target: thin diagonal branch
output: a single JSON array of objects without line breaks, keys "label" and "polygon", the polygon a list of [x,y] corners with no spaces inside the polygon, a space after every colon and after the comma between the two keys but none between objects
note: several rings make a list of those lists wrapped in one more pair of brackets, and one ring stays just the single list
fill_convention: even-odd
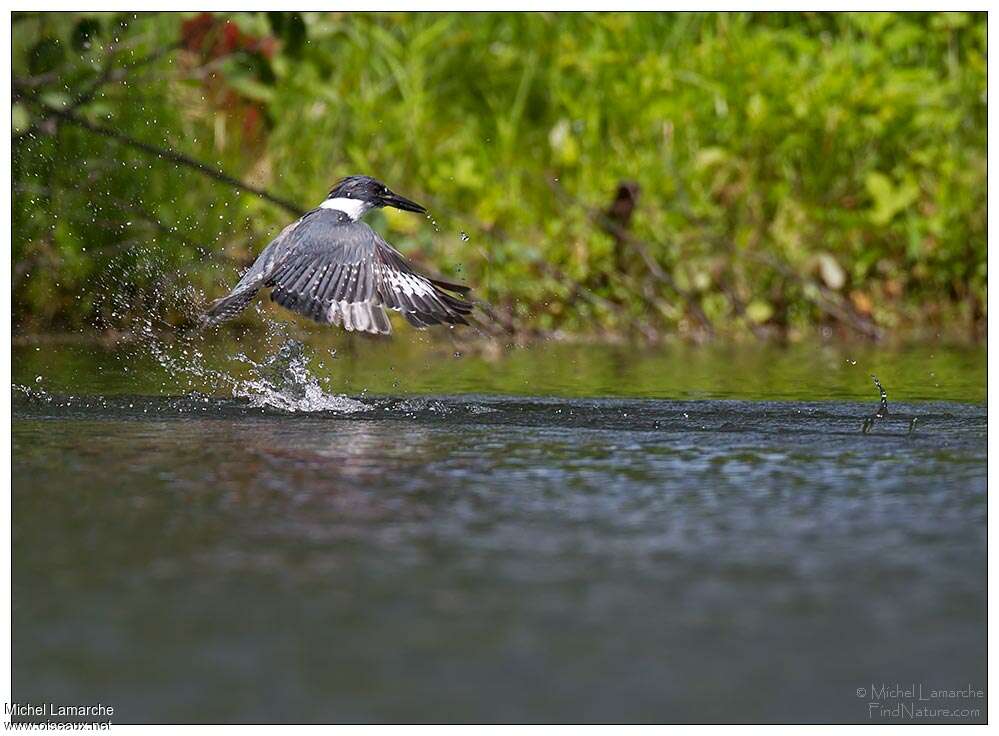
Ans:
[{"label": "thin diagonal branch", "polygon": [[14,81],[14,93],[35,105],[49,115],[82,128],[90,132],[110,139],[124,145],[181,166],[189,168],[235,189],[249,192],[284,209],[295,216],[300,216],[305,211],[290,201],[277,196],[263,189],[249,184],[180,152],[146,143],[119,131],[93,123],[75,112],[55,107],[41,100],[31,91],[19,85]]}]

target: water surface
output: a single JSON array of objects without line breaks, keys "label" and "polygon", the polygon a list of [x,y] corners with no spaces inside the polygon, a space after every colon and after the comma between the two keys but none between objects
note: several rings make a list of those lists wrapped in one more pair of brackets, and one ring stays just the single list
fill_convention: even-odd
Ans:
[{"label": "water surface", "polygon": [[868,344],[808,343],[785,346],[758,343],[694,345],[679,343],[656,347],[549,342],[520,347],[494,342],[470,342],[433,335],[409,330],[390,340],[343,335],[326,331],[296,333],[286,324],[279,324],[263,335],[253,332],[236,337],[226,334],[182,338],[166,334],[147,339],[102,346],[86,339],[77,342],[27,341],[14,347],[14,382],[61,393],[164,395],[198,391],[222,395],[232,394],[233,380],[258,377],[253,365],[264,363],[297,342],[299,359],[330,393],[437,394],[477,393],[546,396],[829,401],[834,400],[877,401],[870,374],[877,374],[895,401],[952,401],[985,403],[986,357],[983,346],[947,345],[880,346]]},{"label": "water surface", "polygon": [[[113,704],[117,721],[869,721],[868,701],[856,692],[872,683],[916,682],[939,688],[985,687],[986,424],[983,351],[920,348],[894,353],[866,348],[638,349],[562,346],[482,352],[456,345],[352,343],[297,345],[280,337],[276,346],[225,342],[99,348],[92,344],[20,346],[14,353],[14,683],[16,700]],[[890,393],[889,415],[864,436],[860,424],[878,405],[868,373],[877,372]],[[985,702],[942,704],[980,709],[984,721]]]}]

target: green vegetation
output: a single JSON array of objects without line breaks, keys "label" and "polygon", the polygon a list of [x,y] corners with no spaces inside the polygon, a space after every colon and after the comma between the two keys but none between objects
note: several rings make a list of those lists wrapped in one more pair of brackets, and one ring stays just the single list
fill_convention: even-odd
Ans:
[{"label": "green vegetation", "polygon": [[[14,14],[13,297],[15,327],[22,330],[128,326],[135,316],[153,310],[178,323],[193,313],[165,292],[193,299],[215,297],[291,215],[283,207],[135,147],[134,141],[178,152],[306,209],[318,203],[332,182],[346,173],[371,173],[430,208],[440,230],[415,216],[385,211],[374,218],[376,227],[417,261],[472,284],[502,319],[521,331],[804,334],[820,326],[870,335],[916,329],[984,332],[986,281],[986,24],[985,14],[270,14],[225,15]],[[621,185],[638,195],[633,216],[603,217]]]}]

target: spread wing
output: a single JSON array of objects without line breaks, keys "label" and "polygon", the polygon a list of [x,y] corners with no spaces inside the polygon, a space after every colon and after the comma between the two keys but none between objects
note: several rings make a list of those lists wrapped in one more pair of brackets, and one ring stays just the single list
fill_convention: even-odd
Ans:
[{"label": "spread wing", "polygon": [[472,310],[472,304],[455,294],[466,294],[469,288],[429,278],[417,272],[402,255],[363,222],[353,222],[334,210],[317,210],[306,215],[282,240],[279,253],[261,275],[263,286],[272,287],[271,298],[283,306],[319,322],[342,325],[345,329],[384,334],[392,332],[385,308],[401,312],[410,323],[417,327],[439,324],[468,324],[465,318]]},{"label": "spread wing", "polygon": [[216,324],[231,319],[248,306],[264,283],[269,274],[273,272],[283,257],[288,254],[287,243],[288,237],[302,222],[302,218],[285,227],[273,241],[266,247],[228,295],[216,300],[208,307],[202,319],[204,324]]}]

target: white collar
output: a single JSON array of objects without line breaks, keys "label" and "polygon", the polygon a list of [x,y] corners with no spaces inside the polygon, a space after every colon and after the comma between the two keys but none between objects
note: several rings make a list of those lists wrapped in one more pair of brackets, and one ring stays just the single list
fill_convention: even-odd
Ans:
[{"label": "white collar", "polygon": [[373,206],[368,202],[352,198],[337,197],[335,198],[328,198],[318,206],[323,209],[331,209],[340,211],[346,214],[351,220],[357,221]]}]

